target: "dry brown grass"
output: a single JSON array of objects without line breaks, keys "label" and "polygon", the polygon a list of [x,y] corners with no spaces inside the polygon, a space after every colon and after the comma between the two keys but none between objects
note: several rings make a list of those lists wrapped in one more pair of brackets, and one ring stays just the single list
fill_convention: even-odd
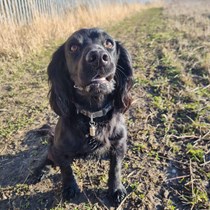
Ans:
[{"label": "dry brown grass", "polygon": [[[176,39],[174,41],[174,45],[178,44],[177,50],[179,54],[176,59],[177,62],[181,57],[184,65],[184,69],[189,69],[185,75],[184,80],[190,84],[192,89],[196,88],[197,83],[193,84],[192,80],[197,78],[198,80],[200,75],[196,75],[192,78],[189,72],[193,71],[193,72],[197,71],[197,73],[202,75],[204,71],[209,76],[210,70],[210,46],[209,42],[210,34],[210,1],[206,0],[197,0],[193,1],[187,0],[182,1],[180,0],[176,0],[167,6],[165,11],[166,17],[167,15],[170,27],[177,35]],[[208,79],[208,76],[205,78]]]},{"label": "dry brown grass", "polygon": [[179,0],[176,0],[167,6],[166,11],[168,15],[173,16],[171,20],[171,27],[176,30],[185,32],[191,34],[191,36],[196,37],[204,37],[204,38],[210,35],[210,1],[206,0],[196,0],[192,1],[188,0],[183,1]]},{"label": "dry brown grass", "polygon": [[147,6],[140,4],[106,4],[102,3],[97,7],[92,8],[85,6],[81,6],[76,9],[71,11],[66,15],[62,17],[58,16],[55,16],[51,19],[44,17],[38,17],[29,25],[24,26],[8,25],[1,25],[0,28],[1,33],[0,40],[0,54],[7,57],[9,56],[22,57],[31,52],[36,52],[40,50],[42,46],[46,46],[51,43],[60,40],[65,39],[71,33],[75,30],[82,27],[98,27],[107,25],[123,19],[125,17],[145,8],[147,8],[152,5],[147,5]]}]

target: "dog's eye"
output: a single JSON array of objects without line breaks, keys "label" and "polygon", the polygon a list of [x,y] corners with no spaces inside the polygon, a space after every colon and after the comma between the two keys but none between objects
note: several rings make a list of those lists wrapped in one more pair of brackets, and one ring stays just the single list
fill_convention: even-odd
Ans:
[{"label": "dog's eye", "polygon": [[74,44],[70,46],[70,51],[72,52],[76,52],[79,48],[79,46]]},{"label": "dog's eye", "polygon": [[104,47],[110,49],[112,49],[114,45],[113,46],[113,42],[111,40],[107,39],[104,43]]}]

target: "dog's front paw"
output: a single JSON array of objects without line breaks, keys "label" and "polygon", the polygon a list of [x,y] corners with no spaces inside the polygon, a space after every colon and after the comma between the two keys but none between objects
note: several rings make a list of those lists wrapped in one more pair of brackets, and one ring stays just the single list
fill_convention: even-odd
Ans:
[{"label": "dog's front paw", "polygon": [[80,191],[78,186],[75,182],[75,184],[73,184],[70,186],[63,188],[62,195],[63,200],[68,201],[73,198],[78,194],[80,193]]},{"label": "dog's front paw", "polygon": [[115,189],[109,190],[109,197],[111,198],[115,205],[119,205],[126,196],[127,194],[127,192],[124,186],[122,184],[121,186]]}]

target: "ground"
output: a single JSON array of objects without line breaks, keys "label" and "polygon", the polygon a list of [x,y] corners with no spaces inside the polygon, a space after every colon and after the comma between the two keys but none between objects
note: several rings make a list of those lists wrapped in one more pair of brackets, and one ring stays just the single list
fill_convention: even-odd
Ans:
[{"label": "ground", "polygon": [[44,155],[47,149],[48,128],[45,124],[53,126],[58,118],[50,109],[47,98],[48,88],[46,70],[51,55],[58,45],[57,42],[38,55],[34,55],[23,61],[13,57],[8,61],[1,62],[0,71],[1,75],[0,128],[0,209],[117,209],[168,210],[209,209],[210,193],[210,106],[209,63],[207,59],[210,51],[209,36],[195,37],[185,31],[173,29],[173,17],[168,15],[163,9],[149,9],[138,13],[113,26],[106,28],[110,33],[124,44],[132,55],[135,78],[135,82],[132,91],[133,103],[126,115],[128,130],[128,151],[123,163],[122,175],[124,184],[128,192],[127,196],[117,208],[111,206],[106,196],[106,189],[108,165],[108,160],[92,161],[79,160],[72,165],[82,192],[78,197],[68,202],[62,202],[61,195],[61,179],[59,169],[52,169],[43,177],[39,183],[34,184],[28,181],[28,176]]}]

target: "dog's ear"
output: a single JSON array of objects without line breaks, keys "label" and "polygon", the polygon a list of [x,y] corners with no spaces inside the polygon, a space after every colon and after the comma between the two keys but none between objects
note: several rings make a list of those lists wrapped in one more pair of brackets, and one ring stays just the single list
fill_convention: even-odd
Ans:
[{"label": "dog's ear", "polygon": [[49,65],[48,66],[48,71],[47,69],[48,75],[48,80],[50,85],[51,85],[49,93],[49,98],[50,104],[52,108],[55,112],[57,114],[60,116],[65,116],[69,114],[71,108],[71,104],[72,94],[73,83],[71,79],[67,68],[64,50],[64,45],[61,45],[55,52],[52,57],[52,59]]},{"label": "dog's ear", "polygon": [[131,96],[129,92],[133,84],[133,72],[131,58],[127,50],[118,42],[116,42],[117,46],[117,50],[118,60],[116,70],[115,81],[116,79],[116,89],[115,96],[116,94],[115,101],[115,107],[120,111],[124,113],[129,107],[131,103]]}]

